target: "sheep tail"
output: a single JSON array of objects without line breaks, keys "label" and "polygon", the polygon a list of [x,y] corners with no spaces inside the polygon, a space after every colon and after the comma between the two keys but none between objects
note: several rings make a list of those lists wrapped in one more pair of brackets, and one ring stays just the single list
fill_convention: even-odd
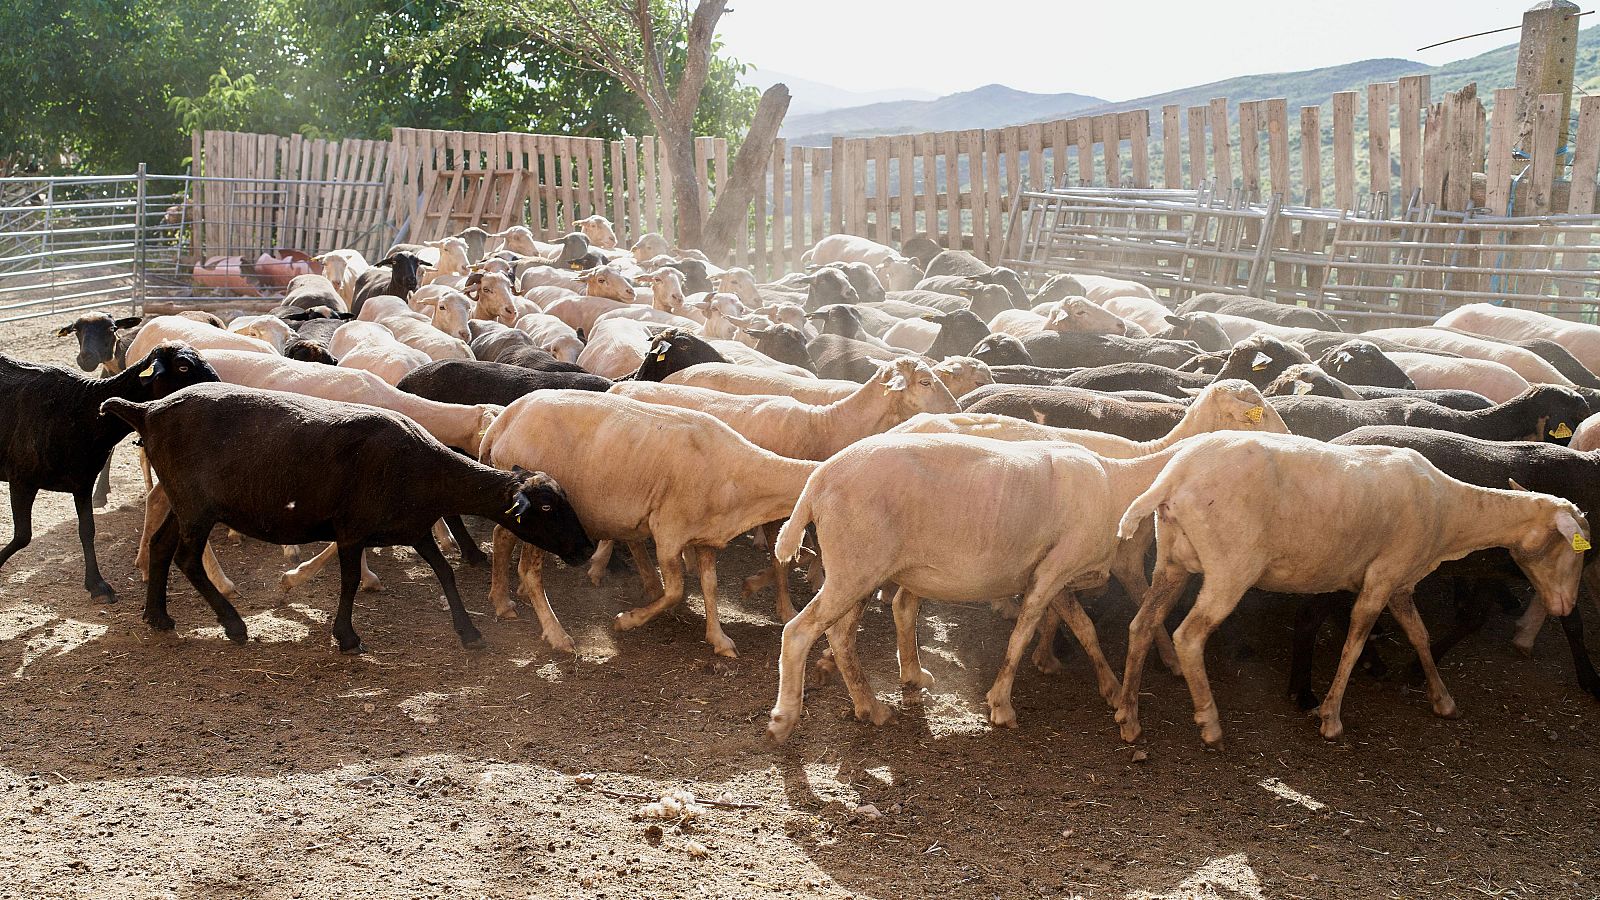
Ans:
[{"label": "sheep tail", "polygon": [[1130,506],[1120,520],[1117,531],[1118,540],[1128,540],[1134,536],[1143,522],[1166,500],[1171,491],[1171,466],[1162,471],[1150,488],[1133,500]]},{"label": "sheep tail", "polygon": [[779,530],[774,546],[774,557],[779,563],[789,562],[797,555],[807,527],[812,520],[811,507],[812,493],[817,481],[814,473],[807,481],[805,486],[796,502],[795,508]]},{"label": "sheep tail", "polygon": [[100,408],[100,415],[114,415],[123,420],[136,430],[142,433],[149,404],[130,401],[119,397],[111,397],[104,401]]}]

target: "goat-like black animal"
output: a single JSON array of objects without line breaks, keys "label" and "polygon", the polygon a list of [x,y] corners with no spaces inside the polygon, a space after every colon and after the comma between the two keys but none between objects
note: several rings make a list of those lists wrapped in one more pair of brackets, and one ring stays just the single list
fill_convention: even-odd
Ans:
[{"label": "goat-like black animal", "polygon": [[[508,473],[479,464],[446,447],[405,416],[379,408],[216,383],[147,404],[112,398],[104,410],[122,426],[137,428],[171,503],[171,511],[153,535],[144,618],[154,629],[171,630],[175,625],[167,610],[167,581],[173,559],[214,611],[228,638],[241,643],[249,637],[243,620],[205,575],[201,552],[214,525],[220,522],[267,543],[288,544],[335,541],[339,549],[342,592],[332,631],[342,652],[358,652],[362,644],[350,621],[360,577],[360,554],[367,547],[409,545],[430,565],[444,589],[456,633],[467,648],[482,647],[482,637],[466,614],[451,569],[431,537],[432,523],[446,516],[474,515],[487,518],[576,566],[596,549],[558,484],[541,473]],[[249,470],[262,475],[244,486],[231,473]],[[228,441],[211,439],[226,432]]]},{"label": "goat-like black animal", "polygon": [[11,540],[0,552],[0,566],[32,541],[32,507],[40,490],[69,493],[73,496],[85,566],[85,587],[95,601],[115,602],[115,592],[99,572],[94,546],[95,529],[90,495],[116,444],[131,431],[123,421],[101,416],[101,404],[115,397],[132,402],[159,399],[191,385],[219,380],[217,374],[190,346],[176,343],[163,343],[138,363],[109,378],[88,378],[58,367],[31,364],[0,355],[0,479],[9,482],[14,532]]},{"label": "goat-like black animal", "polygon": [[419,270],[426,265],[423,259],[412,252],[403,251],[395,253],[376,263],[358,277],[350,311],[358,316],[366,300],[378,295],[391,295],[406,299],[419,287]]},{"label": "goat-like black animal", "polygon": [[612,380],[586,372],[542,371],[507,364],[478,360],[448,359],[430,363],[407,373],[395,386],[401,390],[439,402],[466,405],[489,404],[507,406],[524,395],[541,390],[571,389],[604,392],[610,388]]},{"label": "goat-like black animal", "polygon": [[1134,441],[1152,440],[1165,436],[1183,416],[1186,407],[1175,402],[1161,403],[1132,400],[1097,391],[1071,387],[993,384],[981,386],[958,399],[964,412],[998,414],[1056,427],[1084,429],[1120,435]]},{"label": "goat-like black animal", "polygon": [[1587,405],[1581,396],[1566,387],[1537,384],[1510,400],[1487,409],[1471,411],[1449,409],[1426,400],[1410,398],[1386,398],[1355,401],[1306,395],[1268,398],[1293,433],[1328,441],[1366,425],[1404,425],[1424,427],[1490,440],[1515,441],[1532,438],[1563,442],[1567,439],[1548,437],[1552,432],[1569,434],[1587,414]]}]

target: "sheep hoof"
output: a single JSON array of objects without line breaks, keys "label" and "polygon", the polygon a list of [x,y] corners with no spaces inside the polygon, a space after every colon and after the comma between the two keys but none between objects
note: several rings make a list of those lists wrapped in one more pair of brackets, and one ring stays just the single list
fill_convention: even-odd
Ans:
[{"label": "sheep hoof", "polygon": [[1300,710],[1308,712],[1315,709],[1321,705],[1321,698],[1309,689],[1299,691],[1295,693],[1295,703]]},{"label": "sheep hoof", "polygon": [[287,594],[293,591],[297,585],[296,581],[285,574],[279,578],[278,586],[281,593]]},{"label": "sheep hoof", "polygon": [[222,624],[223,629],[226,636],[233,643],[242,645],[248,641],[248,632],[243,620],[236,620]]},{"label": "sheep hoof", "polygon": [[1436,716],[1447,719],[1454,719],[1459,718],[1459,710],[1455,702],[1451,696],[1447,695],[1442,698],[1434,702],[1433,706]]},{"label": "sheep hoof", "polygon": [[369,580],[363,579],[360,585],[359,589],[364,592],[381,592],[385,590],[383,583],[375,577]]},{"label": "sheep hoof", "polygon": [[565,632],[544,632],[543,638],[555,652],[566,655],[574,655],[576,651],[575,644]]},{"label": "sheep hoof", "polygon": [[1059,674],[1062,670],[1062,665],[1058,657],[1052,653],[1048,654],[1035,654],[1033,661],[1036,668],[1039,672],[1046,674]]},{"label": "sheep hoof", "polygon": [[114,604],[119,602],[114,590],[108,585],[103,585],[96,588],[91,591],[91,601],[97,603],[108,604]]},{"label": "sheep hoof", "polygon": [[628,631],[638,627],[644,623],[645,619],[637,614],[637,610],[632,610],[615,615],[613,622],[614,629],[618,631]]},{"label": "sheep hoof", "polygon": [[496,605],[495,614],[497,618],[512,620],[519,618],[518,614],[513,604],[508,604],[503,607]]},{"label": "sheep hoof", "polygon": [[737,658],[737,654],[736,645],[730,639],[725,638],[720,642],[711,642],[716,655],[728,658]]},{"label": "sheep hoof", "polygon": [[794,730],[795,722],[791,716],[775,713],[771,717],[765,736],[767,743],[773,746],[781,745],[787,740]]},{"label": "sheep hoof", "polygon": [[349,646],[340,645],[339,652],[344,655],[355,656],[366,653],[366,649],[363,643],[358,638]]},{"label": "sheep hoof", "polygon": [[1016,727],[1017,719],[1014,709],[1009,703],[995,703],[991,701],[991,709],[990,718],[991,724],[998,727],[1011,728]]},{"label": "sheep hoof", "polygon": [[1217,750],[1221,749],[1223,741],[1222,731],[1219,725],[1212,724],[1208,724],[1201,727],[1201,739],[1203,743],[1208,749]]},{"label": "sheep hoof", "polygon": [[1343,731],[1342,721],[1336,717],[1324,716],[1319,730],[1321,734],[1325,739],[1330,741],[1337,740],[1342,737]]},{"label": "sheep hoof", "polygon": [[175,621],[168,615],[163,614],[159,615],[153,615],[147,612],[143,617],[144,621],[154,630],[159,631],[166,631],[170,632],[175,630]]},{"label": "sheep hoof", "polygon": [[461,636],[461,642],[464,649],[476,651],[486,649],[487,644],[484,638],[479,634],[470,637],[466,636]]},{"label": "sheep hoof", "polygon": [[1517,653],[1525,658],[1532,658],[1534,647],[1534,642],[1531,637],[1525,641],[1519,636],[1512,641],[1512,647]]},{"label": "sheep hoof", "polygon": [[881,727],[892,721],[894,717],[891,709],[886,705],[880,702],[875,702],[869,708],[855,710],[855,717],[860,721],[867,722],[875,726]]},{"label": "sheep hoof", "polygon": [[920,669],[915,673],[902,678],[902,689],[906,691],[914,691],[931,689],[935,683],[935,677],[925,669]]}]

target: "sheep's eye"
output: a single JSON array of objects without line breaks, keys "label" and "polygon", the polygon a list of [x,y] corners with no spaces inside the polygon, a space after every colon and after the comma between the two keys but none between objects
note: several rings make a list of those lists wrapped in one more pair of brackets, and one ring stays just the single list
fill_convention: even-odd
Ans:
[{"label": "sheep's eye", "polygon": [[552,511],[553,507],[549,504],[543,504],[540,506],[540,510],[547,513]]},{"label": "sheep's eye", "polygon": [[927,380],[920,380],[919,383],[922,386],[927,387],[931,386],[931,381]]},{"label": "sheep's eye", "polygon": [[180,373],[184,372],[188,372],[190,367],[184,364],[180,364],[177,368]]}]

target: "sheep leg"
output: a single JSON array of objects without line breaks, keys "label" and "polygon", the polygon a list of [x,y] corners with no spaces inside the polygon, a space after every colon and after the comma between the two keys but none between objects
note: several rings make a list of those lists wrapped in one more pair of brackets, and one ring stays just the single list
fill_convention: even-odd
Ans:
[{"label": "sheep leg", "polygon": [[412,545],[416,551],[433,570],[445,594],[453,626],[464,648],[471,650],[483,649],[486,645],[481,634],[471,621],[462,601],[454,574],[443,554],[430,538]]},{"label": "sheep leg", "polygon": [[139,545],[134,564],[142,578],[148,580],[150,546],[153,534],[167,517],[170,510],[170,503],[163,487],[159,485],[146,489],[146,506]]},{"label": "sheep leg", "polygon": [[141,445],[138,449],[138,457],[144,484],[147,493],[152,490],[155,484],[149,460],[144,448]]},{"label": "sheep leg", "polygon": [[[1440,660],[1459,642],[1482,628],[1489,614],[1489,595],[1497,582],[1481,579],[1452,578],[1452,597],[1455,609],[1455,620],[1452,627],[1432,643],[1430,650],[1435,661]],[[1412,667],[1412,675],[1422,675],[1420,659]]]},{"label": "sheep leg", "polygon": [[587,575],[592,586],[599,586],[602,577],[608,567],[615,548],[615,542],[610,540],[599,541],[596,550],[590,561],[587,571]]},{"label": "sheep leg", "polygon": [[1016,670],[1029,642],[1034,636],[1050,600],[1059,590],[1059,581],[1055,579],[1041,579],[1036,574],[1034,583],[1024,596],[1021,609],[1008,641],[1005,659],[995,680],[986,696],[990,707],[990,720],[992,724],[1004,727],[1015,727],[1016,717],[1011,698]]},{"label": "sheep leg", "polygon": [[[645,605],[617,614],[614,620],[614,628],[619,631],[628,631],[647,623],[661,613],[681,602],[684,595],[683,567],[681,557],[681,549],[664,543],[657,537],[657,559],[665,589],[659,598]],[[628,542],[630,553],[634,554],[636,562],[644,559],[642,542]],[[646,571],[645,567],[641,566],[641,572]]]},{"label": "sheep leg", "polygon": [[1548,612],[1537,598],[1531,602],[1518,621],[1512,642],[1514,649],[1526,656],[1531,656],[1536,640],[1548,617]]},{"label": "sheep leg", "polygon": [[1044,610],[1037,633],[1037,638],[1032,659],[1036,669],[1042,673],[1049,674],[1059,673],[1062,667],[1054,649],[1054,638],[1062,623],[1060,618],[1052,605]]},{"label": "sheep leg", "polygon": [[1296,611],[1291,649],[1291,660],[1288,693],[1303,712],[1318,707],[1321,701],[1311,686],[1316,643],[1322,626],[1332,611],[1332,604],[1315,597],[1304,597],[1300,601]]},{"label": "sheep leg", "polygon": [[[650,564],[649,548],[644,540],[625,542],[633,561],[645,595],[656,600],[664,599],[665,591],[661,577],[657,576],[655,567]],[[658,563],[660,550],[658,545]]]},{"label": "sheep leg", "polygon": [[1600,700],[1600,674],[1597,673],[1588,653],[1584,638],[1582,614],[1579,605],[1575,605],[1571,613],[1559,619],[1561,627],[1569,645],[1578,682],[1581,688]]},{"label": "sheep leg", "polygon": [[340,598],[333,625],[333,634],[340,652],[346,654],[358,654],[366,651],[352,623],[354,597],[359,587],[361,556],[364,548],[359,544],[336,544],[340,566],[341,584]]},{"label": "sheep leg", "polygon": [[556,618],[543,585],[542,572],[544,553],[536,546],[524,546],[519,563],[520,591],[533,609],[542,629],[542,637],[557,653],[576,654],[575,644]]},{"label": "sheep leg", "polygon": [[[1063,591],[1051,600],[1049,618],[1065,622],[1083,648],[1093,667],[1097,680],[1099,692],[1107,703],[1115,709],[1121,685],[1105,657],[1098,641],[1095,625],[1071,591]],[[1053,643],[1054,628],[1050,628],[1048,639]],[[1041,643],[1046,639],[1041,635]]]},{"label": "sheep leg", "polygon": [[228,639],[238,644],[244,644],[248,639],[247,628],[237,611],[211,582],[205,570],[203,558],[205,544],[213,523],[206,523],[204,528],[180,528],[175,557],[176,562],[180,570],[213,610]]},{"label": "sheep leg", "polygon": [[[1131,550],[1119,554],[1113,563],[1113,574],[1121,585],[1129,602],[1137,607],[1148,594],[1150,585],[1145,576],[1144,569],[1145,549],[1153,538],[1153,529],[1149,522],[1144,522],[1136,536],[1125,544]],[[1180,667],[1170,634],[1164,620],[1157,624],[1154,639],[1159,656],[1167,670],[1174,674],[1180,674]],[[1138,547],[1136,552],[1131,549]]]},{"label": "sheep leg", "polygon": [[78,521],[78,531],[84,559],[85,569],[84,587],[89,593],[92,601],[110,604],[117,601],[115,592],[102,576],[98,566],[94,545],[95,527],[91,495],[89,491],[80,491],[72,493]]},{"label": "sheep leg", "polygon": [[1363,646],[1378,616],[1388,601],[1387,590],[1365,584],[1352,609],[1351,620],[1335,677],[1320,708],[1321,726],[1320,731],[1324,738],[1334,741],[1344,733],[1341,717],[1342,700],[1350,677]]},{"label": "sheep leg", "polygon": [[208,577],[221,593],[231,601],[236,600],[239,595],[237,585],[227,576],[214,552],[211,543],[207,541],[202,551],[202,562]]},{"label": "sheep leg", "polygon": [[737,657],[736,645],[722,630],[718,616],[717,603],[716,550],[706,547],[697,547],[698,569],[706,617],[706,640],[714,649],[717,655],[729,657]]},{"label": "sheep leg", "polygon": [[877,727],[886,724],[893,718],[890,708],[877,699],[863,670],[856,649],[856,638],[859,623],[865,608],[865,604],[855,604],[828,629],[826,634],[842,679],[851,698],[855,717],[859,721],[869,722]]},{"label": "sheep leg", "polygon": [[[518,551],[519,540],[509,530],[497,525],[492,531],[492,554],[490,560],[491,579],[489,596],[497,618],[514,619],[518,617],[510,590],[510,580],[512,564],[512,554]],[[523,556],[541,552],[536,548],[524,546],[520,548]]]},{"label": "sheep leg", "polygon": [[338,544],[330,543],[314,557],[283,573],[280,578],[279,587],[282,592],[287,593],[304,584],[319,574],[323,569],[338,553]]},{"label": "sheep leg", "polygon": [[453,535],[442,519],[434,522],[431,528],[430,539],[435,543],[436,547],[444,548],[456,553],[460,549]]},{"label": "sheep leg", "polygon": [[[930,689],[935,681],[934,676],[920,665],[920,648],[918,636],[918,615],[921,598],[899,586],[891,602],[896,631],[898,660],[902,690]],[[834,644],[830,636],[830,648]]]},{"label": "sheep leg", "polygon": [[1190,578],[1189,573],[1175,568],[1159,570],[1129,627],[1129,638],[1121,693],[1115,716],[1123,740],[1130,743],[1136,740],[1140,733],[1138,692],[1147,656],[1157,630],[1162,629],[1162,623],[1185,588]]},{"label": "sheep leg", "polygon": [[847,580],[835,572],[825,579],[817,595],[784,626],[779,658],[779,689],[767,731],[767,739],[774,744],[783,743],[796,727],[802,708],[806,660],[817,639],[830,627],[853,608],[863,605],[867,594],[878,586],[876,578]]},{"label": "sheep leg", "polygon": [[93,505],[95,509],[105,509],[109,504],[110,475],[111,461],[109,456],[106,463],[99,472],[94,489],[93,498]]},{"label": "sheep leg", "polygon": [[288,545],[283,545],[282,550],[284,559],[292,563],[299,563],[301,556],[299,545],[290,544]]},{"label": "sheep leg", "polygon": [[467,528],[461,516],[451,516],[444,519],[445,525],[457,544],[463,565],[474,567],[487,563],[487,558]]},{"label": "sheep leg", "polygon": [[174,631],[175,623],[168,613],[167,606],[170,568],[178,546],[180,529],[176,516],[166,515],[156,526],[150,542],[145,608],[142,617],[145,622],[158,631]]},{"label": "sheep leg", "polygon": [[10,486],[11,504],[13,519],[13,537],[0,552],[0,566],[4,565],[13,555],[31,543],[32,535],[32,512],[38,488],[13,482]]},{"label": "sheep leg", "polygon": [[1200,728],[1202,741],[1208,748],[1220,748],[1222,737],[1219,716],[1204,662],[1205,643],[1214,630],[1235,608],[1250,583],[1230,583],[1208,572],[1193,607],[1174,634],[1173,639],[1183,674],[1188,685],[1194,710],[1194,720]]},{"label": "sheep leg", "polygon": [[1388,608],[1399,623],[1418,654],[1420,664],[1427,679],[1429,696],[1436,715],[1445,718],[1455,718],[1459,714],[1456,705],[1440,675],[1431,649],[1427,630],[1414,605],[1411,590],[1396,591],[1389,599]]}]

